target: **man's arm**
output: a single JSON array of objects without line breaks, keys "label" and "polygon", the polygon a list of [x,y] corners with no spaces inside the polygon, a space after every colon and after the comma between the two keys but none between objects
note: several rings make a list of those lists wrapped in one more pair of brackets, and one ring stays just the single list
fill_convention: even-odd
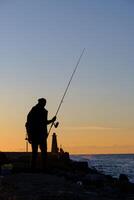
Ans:
[{"label": "man's arm", "polygon": [[54,116],[51,120],[47,120],[47,124],[54,123],[55,119],[56,121],[56,116]]}]

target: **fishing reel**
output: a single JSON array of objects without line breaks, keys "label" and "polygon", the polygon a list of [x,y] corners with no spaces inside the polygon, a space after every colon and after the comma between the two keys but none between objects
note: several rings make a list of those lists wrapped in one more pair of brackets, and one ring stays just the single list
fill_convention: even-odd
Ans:
[{"label": "fishing reel", "polygon": [[54,125],[55,129],[56,128],[59,126],[59,122],[55,122]]}]

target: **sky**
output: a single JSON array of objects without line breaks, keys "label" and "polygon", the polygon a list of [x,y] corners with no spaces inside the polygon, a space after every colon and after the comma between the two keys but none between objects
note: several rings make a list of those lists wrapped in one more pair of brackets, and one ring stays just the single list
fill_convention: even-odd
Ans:
[{"label": "sky", "polygon": [[25,124],[27,115],[30,110],[37,102],[38,98],[43,97],[47,99],[47,103],[46,108],[49,112],[49,120],[54,116],[62,96],[70,78],[72,72],[84,47],[85,52],[57,117],[60,123],[59,129],[53,129],[48,139],[48,151],[51,147],[52,132],[56,132],[58,140],[58,145],[63,147],[65,151],[68,151],[73,154],[78,153],[94,154],[99,153],[134,153],[134,77],[134,58],[133,54],[134,50],[134,42],[133,38],[134,32],[134,2],[131,0],[72,0],[25,0],[21,1],[15,0],[0,0],[0,97],[0,151],[25,151]]}]

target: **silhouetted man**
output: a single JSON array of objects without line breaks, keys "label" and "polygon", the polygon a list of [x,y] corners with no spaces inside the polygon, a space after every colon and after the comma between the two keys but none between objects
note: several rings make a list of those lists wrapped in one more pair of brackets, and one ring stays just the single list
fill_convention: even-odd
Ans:
[{"label": "silhouetted man", "polygon": [[39,99],[38,100],[38,104],[33,107],[29,113],[27,117],[26,127],[28,135],[28,140],[32,147],[32,160],[31,165],[32,169],[35,169],[36,165],[37,156],[38,150],[38,146],[40,147],[42,159],[44,169],[46,165],[47,153],[47,138],[48,134],[47,129],[47,125],[54,122],[56,119],[56,117],[54,117],[50,120],[47,119],[48,115],[48,111],[44,108],[46,104],[46,99],[42,98],[41,98]]}]

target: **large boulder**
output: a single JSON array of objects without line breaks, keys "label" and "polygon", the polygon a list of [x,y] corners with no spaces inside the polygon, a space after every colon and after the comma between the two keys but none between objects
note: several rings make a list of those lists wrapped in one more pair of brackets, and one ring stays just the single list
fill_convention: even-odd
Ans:
[{"label": "large boulder", "polygon": [[83,179],[82,182],[87,185],[92,185],[93,184],[97,186],[103,186],[105,182],[106,184],[107,180],[107,177],[105,175],[101,174],[89,174],[91,173],[87,174]]},{"label": "large boulder", "polygon": [[120,174],[119,179],[120,182],[129,182],[129,179],[127,175],[125,174]]}]

